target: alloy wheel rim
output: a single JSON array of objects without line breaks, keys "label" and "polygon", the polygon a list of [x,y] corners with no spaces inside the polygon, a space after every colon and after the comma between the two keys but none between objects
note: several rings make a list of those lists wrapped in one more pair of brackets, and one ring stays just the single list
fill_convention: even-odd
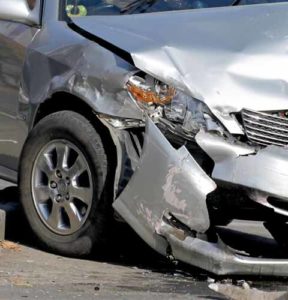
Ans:
[{"label": "alloy wheel rim", "polygon": [[36,210],[42,221],[50,230],[60,235],[69,235],[74,233],[80,229],[86,221],[91,209],[93,198],[93,186],[91,170],[83,152],[74,144],[64,139],[54,140],[44,146],[37,156],[33,166],[31,183],[32,187],[32,197]]}]

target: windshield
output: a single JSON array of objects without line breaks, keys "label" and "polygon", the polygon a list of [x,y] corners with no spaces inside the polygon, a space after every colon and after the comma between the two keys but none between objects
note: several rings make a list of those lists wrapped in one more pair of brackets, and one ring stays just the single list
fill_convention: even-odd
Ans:
[{"label": "windshield", "polygon": [[124,0],[120,1],[114,0],[64,0],[65,2],[64,8],[65,12],[68,16],[79,16],[79,17],[95,15],[110,15],[131,14],[152,12],[156,12],[176,10],[198,9],[203,8],[239,5],[255,4],[264,3],[285,2],[288,0]]}]

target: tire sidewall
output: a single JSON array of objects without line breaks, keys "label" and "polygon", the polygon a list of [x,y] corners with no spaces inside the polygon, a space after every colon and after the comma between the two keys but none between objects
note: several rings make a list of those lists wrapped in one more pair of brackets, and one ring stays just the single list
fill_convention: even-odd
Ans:
[{"label": "tire sidewall", "polygon": [[[83,116],[70,112],[56,113],[42,120],[32,131],[24,147],[20,162],[21,162],[19,180],[21,202],[29,223],[40,242],[51,250],[65,255],[78,256],[89,254],[92,251],[94,243],[102,241],[102,236],[105,218],[104,214],[105,210],[103,189],[107,172],[107,164],[100,137],[90,123]],[[69,235],[60,235],[53,232],[43,223],[36,209],[32,195],[32,173],[35,160],[42,148],[53,140],[64,139],[78,147],[86,159],[90,167],[94,191],[92,205],[88,216],[82,227],[74,233]]]}]

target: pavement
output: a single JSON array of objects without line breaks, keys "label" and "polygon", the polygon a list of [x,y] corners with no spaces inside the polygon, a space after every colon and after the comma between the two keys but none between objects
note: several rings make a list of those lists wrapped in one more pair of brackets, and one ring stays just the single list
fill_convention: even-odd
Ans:
[{"label": "pavement", "polygon": [[83,260],[66,258],[51,254],[21,245],[19,249],[2,249],[0,257],[1,261],[0,282],[0,299],[21,299],[25,298],[34,299],[137,299],[198,299],[202,298],[209,299],[218,299],[217,294],[209,290],[206,281],[198,281],[192,276],[175,273],[156,271],[147,268],[134,265],[117,264],[116,262],[100,262],[92,260]]},{"label": "pavement", "polygon": [[[120,242],[116,240],[114,245],[101,258],[92,256],[87,259],[78,259],[68,258],[46,252],[38,248],[27,226],[17,199],[17,187],[10,187],[8,183],[0,181],[0,208],[7,210],[6,242],[0,242],[0,300],[9,299],[103,299],[133,299],[137,300],[148,299],[228,299],[208,288],[208,284],[220,282],[225,284],[246,285],[268,291],[287,291],[287,279],[236,277],[226,277],[216,278],[201,270],[182,264],[175,265],[158,255],[147,246],[124,223],[119,228]],[[267,233],[261,230],[253,223],[248,226],[250,231],[254,228],[267,238]],[[239,226],[235,222],[230,226],[233,230]]]}]

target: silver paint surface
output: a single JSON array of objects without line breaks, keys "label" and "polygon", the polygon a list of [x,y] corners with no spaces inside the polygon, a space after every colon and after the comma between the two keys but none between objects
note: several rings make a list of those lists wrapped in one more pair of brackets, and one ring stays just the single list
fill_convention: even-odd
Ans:
[{"label": "silver paint surface", "polygon": [[40,0],[36,0],[36,4],[33,10],[31,10],[28,6],[27,0],[0,0],[0,19],[24,23],[30,25],[36,25],[40,24]]},{"label": "silver paint surface", "polygon": [[[27,47],[34,37],[38,30],[24,24],[0,20],[0,103],[0,147],[1,151],[0,156],[0,166],[16,170],[18,164],[18,160],[28,133],[25,123],[18,114],[19,102],[19,82],[21,81],[23,64],[25,60],[26,52]],[[10,179],[10,175],[6,179]]]},{"label": "silver paint surface", "polygon": [[159,252],[163,252],[163,246],[158,245],[159,242],[156,233],[161,221],[163,214],[168,211],[190,228],[199,232],[204,232],[208,229],[210,225],[206,201],[206,196],[216,188],[216,184],[206,175],[184,146],[176,151],[169,143],[152,121],[148,120],[146,129],[145,142],[142,155],[138,166],[128,185],[116,200],[113,205],[120,214],[133,228],[151,247],[156,248]]},{"label": "silver paint surface", "polygon": [[288,187],[287,183],[288,177],[288,153],[287,149],[274,146],[270,146],[261,150],[260,150],[255,154],[233,158],[229,158],[216,163],[212,176],[215,179],[227,182],[231,184],[240,185],[249,188],[264,192],[272,196],[273,196],[288,200]]},{"label": "silver paint surface", "polygon": [[[266,202],[267,195],[278,197],[287,201],[288,189],[287,181],[288,179],[288,153],[287,148],[279,147],[273,145],[262,149],[257,149],[247,145],[229,141],[211,134],[203,132],[199,132],[195,138],[198,144],[213,160],[215,164],[212,174],[212,178],[216,180],[237,186],[241,186],[259,192],[258,197],[256,192],[252,199],[258,202]],[[273,207],[267,204],[265,206]]]},{"label": "silver paint surface", "polygon": [[238,112],[243,108],[249,108],[255,110],[283,110],[288,108],[288,67],[287,63],[288,29],[288,3],[282,3],[244,6],[215,8],[136,15],[74,18],[73,22],[85,30],[108,41],[130,53],[136,66],[140,69],[165,82],[171,84],[198,99],[204,101],[224,125],[233,133],[243,132],[229,113]]},{"label": "silver paint surface", "polygon": [[[27,59],[24,65],[23,72],[24,80],[22,90],[23,103],[27,98],[31,103],[36,105],[43,102],[57,92],[65,92],[78,97],[91,106],[94,111],[108,115],[125,118],[142,119],[143,113],[127,95],[127,92],[123,88],[129,77],[136,69],[114,54],[93,42],[72,31],[65,22],[61,22],[55,23],[49,22],[46,27],[41,30],[28,49],[27,55]],[[38,76],[29,77],[31,68],[33,70],[42,69]],[[55,36],[54,32],[58,32]]]},{"label": "silver paint surface", "polygon": [[[260,276],[287,276],[288,259],[277,259],[255,258],[239,254],[233,249],[224,244],[219,238],[217,242],[210,242],[189,236],[179,232],[179,229],[176,229],[162,221],[159,233],[166,238],[171,247],[172,253],[175,258],[203,269],[218,275],[225,275],[229,274],[238,275],[242,275],[246,274]],[[185,239],[179,239],[178,235],[183,235]]]},{"label": "silver paint surface", "polygon": [[235,141],[230,141],[224,137],[202,131],[199,131],[195,137],[197,143],[213,160],[217,164],[225,160],[230,159],[236,158],[242,156],[253,154],[257,151],[252,147],[245,144],[236,143]]}]

